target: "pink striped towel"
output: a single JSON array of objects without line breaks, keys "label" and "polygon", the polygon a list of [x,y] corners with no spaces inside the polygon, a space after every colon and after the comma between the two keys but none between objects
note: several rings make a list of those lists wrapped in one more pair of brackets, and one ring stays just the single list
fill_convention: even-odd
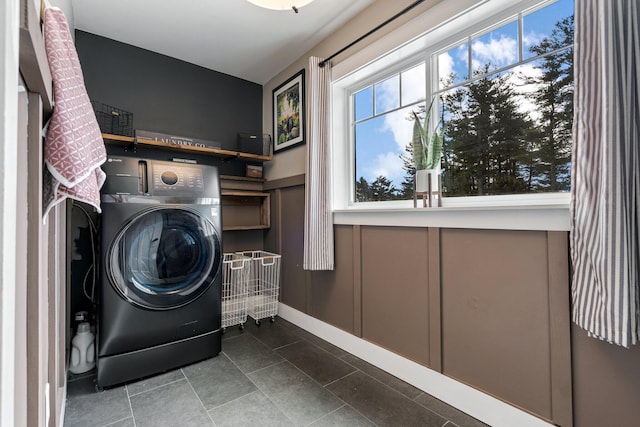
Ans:
[{"label": "pink striped towel", "polygon": [[53,80],[54,90],[54,108],[45,139],[45,159],[46,167],[44,175],[44,220],[46,220],[49,210],[66,198],[72,198],[93,205],[100,213],[100,189],[105,179],[105,174],[99,167],[106,159],[106,152],[100,130],[87,94],[80,64],[65,16],[60,9],[52,7],[45,10],[44,21],[45,48]]}]

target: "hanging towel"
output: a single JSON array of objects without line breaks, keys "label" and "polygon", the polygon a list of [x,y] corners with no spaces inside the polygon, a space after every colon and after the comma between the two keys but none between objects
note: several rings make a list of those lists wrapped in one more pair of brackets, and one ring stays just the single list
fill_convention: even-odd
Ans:
[{"label": "hanging towel", "polygon": [[53,80],[54,92],[54,107],[53,114],[48,126],[45,142],[45,165],[43,199],[45,209],[43,220],[46,220],[49,210],[66,198],[72,198],[93,205],[100,213],[100,189],[105,179],[105,174],[99,167],[106,159],[106,152],[100,130],[87,94],[80,64],[65,16],[59,8],[52,7],[45,10],[44,19],[45,49]]}]

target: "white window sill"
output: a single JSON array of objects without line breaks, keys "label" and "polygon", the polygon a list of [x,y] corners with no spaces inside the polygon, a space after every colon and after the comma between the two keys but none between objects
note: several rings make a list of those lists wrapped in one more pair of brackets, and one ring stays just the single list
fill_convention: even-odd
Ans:
[{"label": "white window sill", "polygon": [[568,203],[541,205],[452,207],[445,207],[423,208],[420,200],[417,208],[405,207],[378,209],[356,208],[333,211],[334,224],[347,225],[422,227],[518,230],[558,231],[570,231],[570,215]]}]

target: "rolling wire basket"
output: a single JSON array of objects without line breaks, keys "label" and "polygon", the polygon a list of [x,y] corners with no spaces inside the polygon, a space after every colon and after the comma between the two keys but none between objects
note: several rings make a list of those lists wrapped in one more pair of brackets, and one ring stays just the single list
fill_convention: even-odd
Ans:
[{"label": "rolling wire basket", "polygon": [[273,323],[278,310],[279,285],[280,267],[281,255],[276,254],[264,251],[247,251],[237,253],[250,258],[249,265],[248,292],[247,305],[248,315],[255,320],[256,324],[259,325],[262,319],[269,318]]},{"label": "rolling wire basket", "polygon": [[223,253],[223,260],[222,306],[221,317],[223,332],[227,327],[239,325],[242,330],[247,319],[248,286],[250,258],[241,254],[231,253]]}]

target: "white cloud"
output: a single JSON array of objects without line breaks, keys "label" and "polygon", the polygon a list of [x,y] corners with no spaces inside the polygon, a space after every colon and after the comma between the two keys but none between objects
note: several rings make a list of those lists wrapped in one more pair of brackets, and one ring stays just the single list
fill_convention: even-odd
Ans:
[{"label": "white cloud", "polygon": [[389,131],[393,134],[394,140],[400,152],[404,151],[406,146],[411,142],[413,130],[413,122],[407,119],[409,116],[412,108],[405,108],[385,115],[381,131]]},{"label": "white cloud", "polygon": [[403,179],[405,172],[403,169],[403,163],[396,152],[386,152],[388,153],[379,154],[371,164],[364,168],[365,179],[370,183],[374,181],[379,176],[384,176],[392,182],[398,188]]},{"label": "white cloud", "polygon": [[482,40],[475,40],[472,44],[472,58],[473,68],[477,69],[483,66],[484,64],[489,63],[494,67],[504,66],[517,61],[517,44],[516,39],[502,35],[499,39],[491,38],[488,43]]},{"label": "white cloud", "polygon": [[541,70],[535,67],[532,63],[521,65],[513,68],[507,81],[515,87],[520,95],[516,97],[518,105],[518,111],[528,115],[531,120],[537,121],[541,116],[534,101],[526,96],[540,89],[540,84],[524,84],[524,77],[537,78],[541,76]]},{"label": "white cloud", "polygon": [[452,73],[454,64],[454,60],[448,52],[444,52],[438,56],[438,75],[442,78],[446,78]]},{"label": "white cloud", "polygon": [[405,149],[410,143],[412,139],[413,129],[413,121],[407,120],[412,108],[405,108],[385,115],[383,123],[380,130],[382,132],[391,132],[394,141],[397,147],[397,151],[387,153],[378,155],[375,160],[366,170],[373,179],[381,175],[385,176],[392,181],[395,186],[399,187],[406,173],[403,168],[403,163],[399,156],[406,153]]},{"label": "white cloud", "polygon": [[376,109],[378,113],[398,107],[399,101],[399,76],[397,75],[375,85],[375,95]]},{"label": "white cloud", "polygon": [[457,59],[461,61],[467,61],[468,59],[468,45],[466,42],[461,45],[456,48],[455,47],[456,55]]},{"label": "white cloud", "polygon": [[426,75],[425,71],[426,67],[424,62],[419,65],[411,69],[406,71],[401,74],[402,88],[402,104],[405,105],[425,98],[426,90]]},{"label": "white cloud", "polygon": [[[535,31],[531,31],[523,35],[523,46],[527,52],[529,47],[537,44],[541,42],[546,36],[547,35],[536,33]],[[525,55],[526,57],[526,53],[525,51]]]}]

